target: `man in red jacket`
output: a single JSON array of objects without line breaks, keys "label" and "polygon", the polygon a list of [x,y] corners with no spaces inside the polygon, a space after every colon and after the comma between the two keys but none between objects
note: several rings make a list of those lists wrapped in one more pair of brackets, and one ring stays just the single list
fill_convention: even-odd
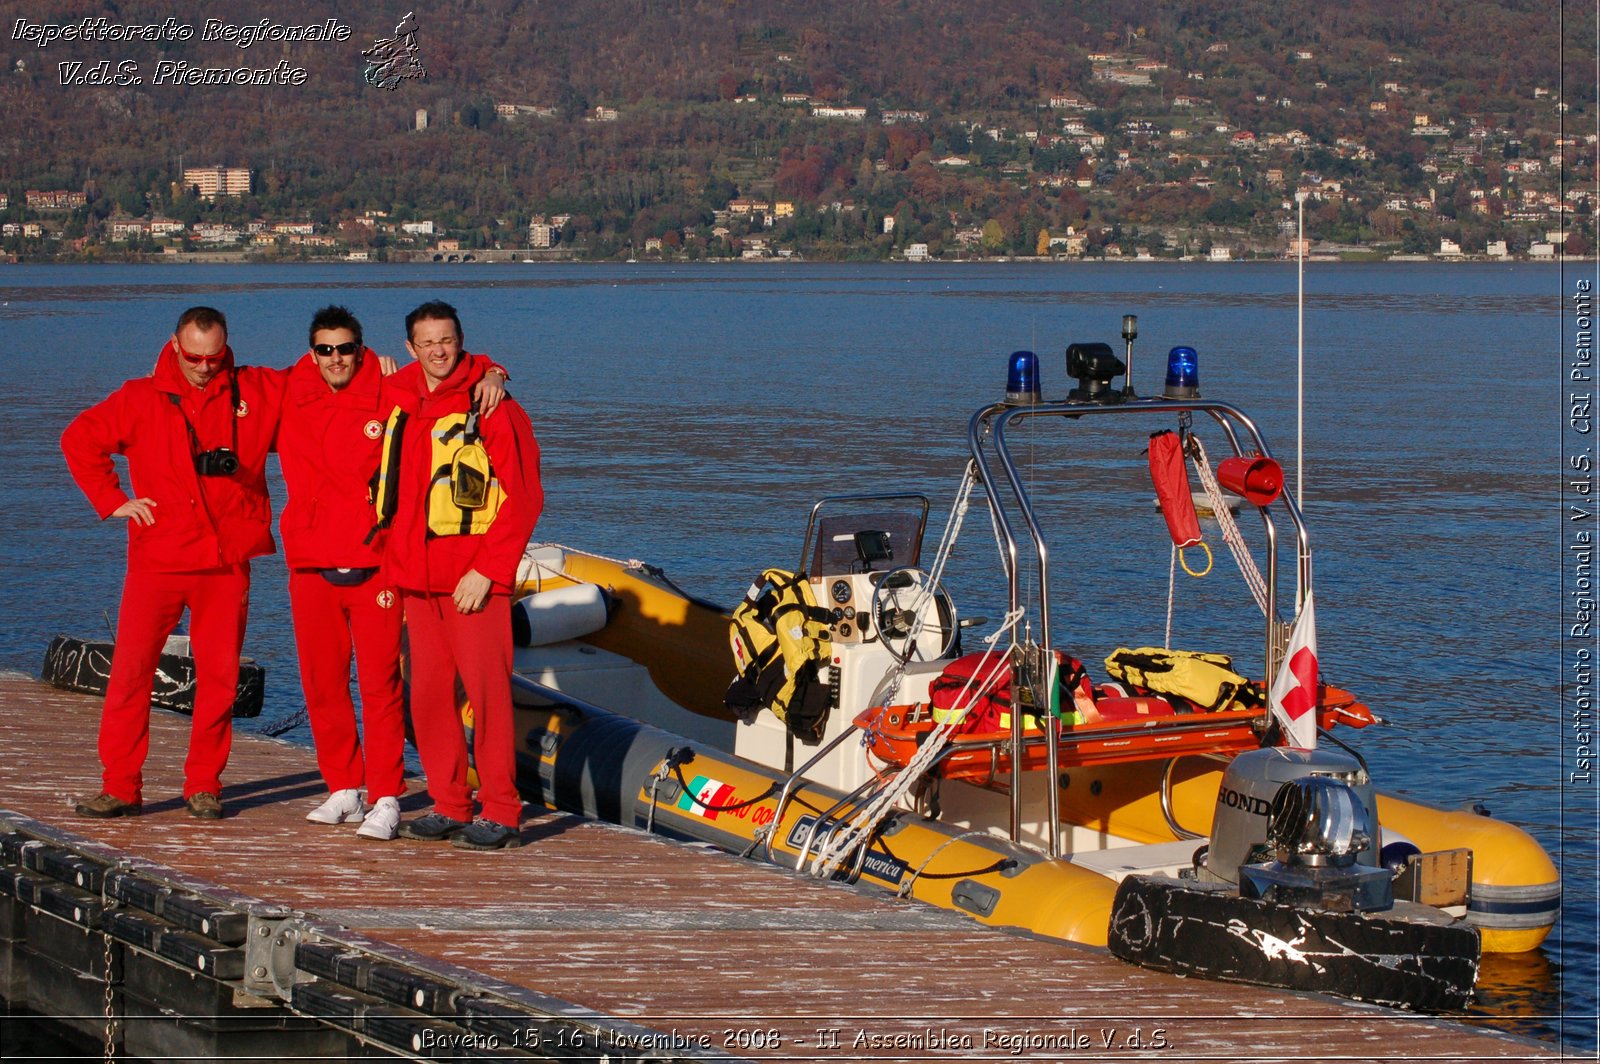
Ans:
[{"label": "man in red jacket", "polygon": [[[371,483],[379,465],[385,418],[394,403],[384,390],[380,358],[363,344],[361,323],[342,305],[318,309],[310,324],[310,350],[289,370],[277,443],[288,497],[280,522],[302,684],[320,770],[330,796],[305,819],[326,824],[361,822],[357,835],[380,840],[394,839],[400,819],[398,799],[404,792],[400,603],[392,586],[379,577],[384,540],[372,534]],[[492,410],[503,393],[503,370],[490,365],[479,387],[483,410]],[[353,650],[362,703],[362,729],[359,735],[349,683]],[[364,783],[370,811],[362,801]]]},{"label": "man in red jacket", "polygon": [[[76,806],[83,817],[137,815],[142,803],[142,767],[148,751],[150,702],[154,674],[164,642],[188,608],[197,685],[183,790],[189,813],[204,820],[221,818],[220,779],[230,751],[240,651],[245,630],[251,558],[275,551],[264,469],[283,397],[281,374],[234,364],[224,315],[209,307],[194,307],[184,311],[151,376],[127,381],[111,396],[80,414],[64,431],[61,443],[71,474],[101,518],[116,517],[128,521],[129,548],[114,655],[101,719],[99,753],[103,768],[101,794]],[[112,460],[114,454],[126,455],[131,491],[124,491]]]},{"label": "man in red jacket", "polygon": [[[280,521],[300,672],[319,767],[330,797],[306,816],[309,821],[330,824],[362,821],[358,835],[392,840],[399,822],[398,798],[404,793],[404,726],[400,670],[401,618],[396,592],[378,576],[383,543],[370,541],[370,480],[377,467],[387,406],[381,398],[383,374],[376,354],[364,347],[360,323],[345,307],[329,306],[316,312],[310,326],[310,350],[289,371],[277,447],[289,496]],[[362,704],[362,734],[358,734],[350,687],[352,651],[355,657]],[[373,807],[368,814],[360,792],[364,784]]]},{"label": "man in red jacket", "polygon": [[[391,522],[384,561],[386,577],[400,589],[412,653],[411,708],[415,736],[435,811],[400,826],[404,838],[451,841],[464,849],[493,849],[520,844],[521,801],[515,786],[515,758],[510,681],[512,657],[510,602],[517,568],[542,507],[538,449],[528,416],[516,402],[506,398],[492,417],[479,417],[470,395],[484,368],[464,353],[459,316],[449,304],[430,301],[407,315],[407,351],[417,360],[387,379],[397,404],[388,422],[378,494],[379,519]],[[474,712],[474,741],[482,814],[473,820],[473,795],[467,781],[468,757],[454,690],[458,674]]]}]

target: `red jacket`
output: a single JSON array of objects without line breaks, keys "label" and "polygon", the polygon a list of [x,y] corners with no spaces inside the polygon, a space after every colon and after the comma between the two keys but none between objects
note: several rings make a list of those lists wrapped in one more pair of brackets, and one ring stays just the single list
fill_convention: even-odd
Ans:
[{"label": "red jacket", "polygon": [[[309,352],[290,368],[277,442],[288,498],[279,521],[286,563],[291,568],[368,568],[382,564],[386,532],[368,538],[375,521],[370,488],[380,463],[385,419],[396,403],[386,389],[376,353],[367,348],[356,376],[342,390],[331,389],[322,377],[315,359]],[[481,356],[464,355],[487,370],[503,368]]]},{"label": "red jacket", "polygon": [[472,390],[491,362],[464,353],[453,374],[430,393],[419,363],[412,362],[384,380],[385,393],[410,415],[402,437],[396,506],[385,551],[385,580],[399,587],[420,592],[451,593],[467,570],[475,569],[493,582],[495,592],[508,593],[513,589],[517,568],[542,509],[543,495],[539,473],[539,451],[528,416],[518,403],[506,397],[492,414],[482,419],[479,432],[506,498],[486,534],[431,536],[427,533],[426,497],[432,462],[432,426],[440,417],[469,410]]},{"label": "red jacket", "polygon": [[[130,570],[161,572],[190,572],[234,564],[275,551],[264,466],[278,422],[283,392],[284,371],[236,366],[229,348],[221,371],[200,390],[183,378],[171,341],[161,350],[153,375],[127,381],[115,392],[74,419],[61,436],[61,446],[73,478],[103,520],[132,497],[148,497],[156,502],[152,526],[128,520]],[[240,468],[230,476],[198,476],[194,466],[195,449],[185,426],[186,415],[203,451],[225,446],[237,452]],[[111,455],[126,455],[132,495],[121,486]],[[238,381],[239,405],[233,409],[230,380]]]},{"label": "red jacket", "polygon": [[323,380],[314,357],[308,353],[289,369],[277,444],[288,497],[280,521],[285,560],[290,568],[363,568],[381,565],[383,548],[381,535],[365,543],[374,522],[369,488],[379,463],[385,419],[393,404],[382,399],[383,375],[375,353],[366,349],[359,369],[348,385],[336,391]]}]

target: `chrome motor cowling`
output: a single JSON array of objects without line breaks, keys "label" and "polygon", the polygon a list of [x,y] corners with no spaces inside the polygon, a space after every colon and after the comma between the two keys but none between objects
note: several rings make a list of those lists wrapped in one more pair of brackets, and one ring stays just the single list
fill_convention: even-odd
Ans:
[{"label": "chrome motor cowling", "polygon": [[1374,831],[1369,810],[1356,790],[1344,781],[1326,776],[1306,776],[1282,784],[1272,802],[1268,817],[1267,842],[1280,863],[1340,867],[1354,864],[1359,854],[1371,847]]}]

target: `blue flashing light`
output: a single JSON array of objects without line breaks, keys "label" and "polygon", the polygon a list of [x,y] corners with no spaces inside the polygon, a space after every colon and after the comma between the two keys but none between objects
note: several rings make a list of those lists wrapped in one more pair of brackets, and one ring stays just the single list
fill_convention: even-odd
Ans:
[{"label": "blue flashing light", "polygon": [[1039,377],[1039,360],[1033,351],[1020,350],[1012,353],[1009,358],[1006,392],[1006,402],[1013,404],[1035,404],[1041,402],[1041,395]]},{"label": "blue flashing light", "polygon": [[1194,398],[1199,396],[1198,381],[1198,356],[1194,348],[1185,346],[1172,347],[1169,353],[1164,393],[1165,398]]}]

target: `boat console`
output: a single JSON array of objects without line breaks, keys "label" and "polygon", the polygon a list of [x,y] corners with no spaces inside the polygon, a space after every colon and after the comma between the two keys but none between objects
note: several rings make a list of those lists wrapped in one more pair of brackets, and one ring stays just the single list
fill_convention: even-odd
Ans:
[{"label": "boat console", "polygon": [[737,730],[734,752],[758,763],[791,770],[831,747],[826,755],[804,768],[804,778],[849,792],[874,775],[857,744],[833,743],[854,729],[855,708],[882,703],[890,693],[884,684],[897,679],[897,698],[926,698],[927,686],[960,641],[955,607],[947,593],[930,586],[928,574],[920,568],[930,503],[922,494],[825,497],[813,507],[801,547],[802,572],[816,607],[826,612],[829,653],[825,666],[831,706],[820,737],[808,743],[797,738],[771,710],[763,710]]}]

